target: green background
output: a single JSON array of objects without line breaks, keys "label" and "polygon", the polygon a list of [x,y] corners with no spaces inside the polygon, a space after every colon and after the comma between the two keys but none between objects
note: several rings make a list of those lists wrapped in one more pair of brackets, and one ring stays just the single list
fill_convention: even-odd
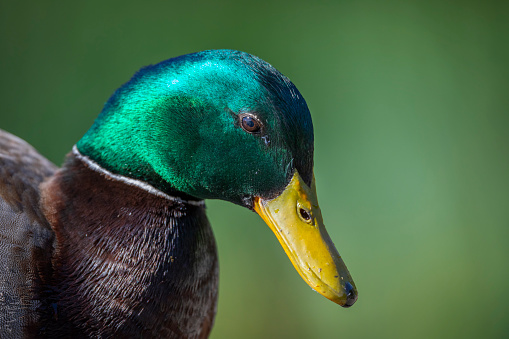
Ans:
[{"label": "green background", "polygon": [[505,337],[509,330],[509,264],[509,158],[508,154],[509,90],[508,6],[502,1],[266,1],[243,2],[234,0],[218,2],[204,1],[60,1],[1,1],[0,6],[0,101],[0,126],[30,142],[57,165],[92,123],[108,97],[140,67],[186,53],[215,48],[239,49],[262,57],[292,79],[306,99],[312,113],[315,131],[315,172],[319,199],[327,228],[347,264],[359,290],[359,300],[351,309],[344,309],[313,292],[298,275],[266,225],[254,212],[224,202],[208,201],[208,212],[217,238],[221,271],[219,307],[212,338],[441,338]]}]

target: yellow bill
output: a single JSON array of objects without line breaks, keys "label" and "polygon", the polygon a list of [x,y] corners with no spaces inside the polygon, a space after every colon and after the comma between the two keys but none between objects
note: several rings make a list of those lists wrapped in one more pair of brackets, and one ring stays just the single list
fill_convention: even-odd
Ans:
[{"label": "yellow bill", "polygon": [[259,197],[255,197],[254,209],[269,226],[276,236],[297,271],[310,287],[327,298],[344,307],[348,307],[354,304],[357,299],[357,290],[347,268],[329,236],[324,226],[320,209],[318,205],[314,176],[310,188],[305,184],[296,170],[293,178],[282,194],[271,200],[265,200]]}]

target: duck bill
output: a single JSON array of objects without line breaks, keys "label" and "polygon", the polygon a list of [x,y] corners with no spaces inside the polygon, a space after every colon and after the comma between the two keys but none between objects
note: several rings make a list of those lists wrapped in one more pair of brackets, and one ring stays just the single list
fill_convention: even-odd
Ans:
[{"label": "duck bill", "polygon": [[259,197],[255,197],[254,206],[255,210],[269,226],[276,236],[297,271],[310,287],[328,299],[344,307],[350,307],[357,299],[357,291],[354,283],[347,268],[329,236],[324,226],[320,209],[318,205],[314,176],[310,188],[305,184],[296,170],[293,177],[283,192],[276,198],[268,200]]}]

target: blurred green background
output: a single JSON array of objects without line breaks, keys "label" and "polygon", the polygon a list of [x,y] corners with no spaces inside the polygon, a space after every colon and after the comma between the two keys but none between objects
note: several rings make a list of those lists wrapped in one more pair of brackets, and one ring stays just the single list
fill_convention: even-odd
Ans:
[{"label": "blurred green background", "polygon": [[90,1],[85,2],[51,1],[1,1],[0,6],[0,97],[2,105],[0,127],[24,138],[57,164],[91,125],[107,98],[140,67],[194,51],[222,48],[240,49],[262,57],[292,79],[306,99],[313,116],[315,132],[315,170],[319,199],[329,233],[349,267],[360,294],[357,304],[345,310],[310,290],[295,271],[272,233],[257,215],[245,209],[220,201],[208,201],[208,211],[217,239],[221,270],[219,307],[212,338],[443,338],[506,337],[509,330],[509,269],[509,160],[508,151],[509,93],[508,2],[496,1],[266,1]]}]

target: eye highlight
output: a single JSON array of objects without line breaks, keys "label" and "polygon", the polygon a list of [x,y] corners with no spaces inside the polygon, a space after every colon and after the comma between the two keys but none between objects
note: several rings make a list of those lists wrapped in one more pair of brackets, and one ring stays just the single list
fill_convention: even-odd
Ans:
[{"label": "eye highlight", "polygon": [[239,114],[240,125],[246,132],[254,134],[255,133],[259,133],[261,129],[262,124],[261,123],[256,117],[250,114],[244,113],[243,114]]}]

